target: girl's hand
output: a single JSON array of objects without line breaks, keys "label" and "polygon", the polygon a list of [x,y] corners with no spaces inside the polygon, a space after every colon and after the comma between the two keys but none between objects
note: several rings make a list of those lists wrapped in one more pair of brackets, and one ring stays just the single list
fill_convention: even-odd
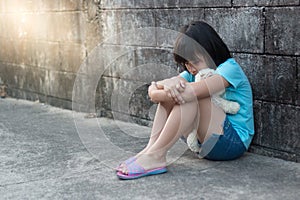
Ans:
[{"label": "girl's hand", "polygon": [[164,102],[168,102],[166,101],[177,103],[175,102],[174,102],[173,98],[168,96],[166,92],[164,91],[162,87],[157,85],[157,83],[153,82],[152,82],[148,89],[148,94],[152,102],[157,103]]},{"label": "girl's hand", "polygon": [[167,79],[157,82],[157,86],[164,89],[164,90],[168,96],[174,99],[174,101],[180,103],[182,99],[181,98],[180,92],[181,94],[185,89],[185,85],[186,85],[185,81],[178,77],[172,77],[174,78]]},{"label": "girl's hand", "polygon": [[157,82],[152,82],[150,86],[148,88],[148,94],[151,99],[151,95],[153,91],[158,89],[156,83]]},{"label": "girl's hand", "polygon": [[224,78],[220,75],[216,74],[206,79],[198,81],[199,82],[194,82],[186,84],[186,88],[185,88],[184,92],[180,93],[180,97],[177,99],[182,99],[181,103],[183,103],[197,100],[198,98],[202,99],[213,95],[214,94],[223,90],[227,87],[229,86],[229,82]]},{"label": "girl's hand", "polygon": [[152,102],[157,103],[158,103],[158,99],[156,98],[157,94],[156,96],[155,93],[158,89],[156,82],[152,82],[150,86],[148,88],[148,94]]},{"label": "girl's hand", "polygon": [[175,101],[179,104],[183,104],[187,102],[196,101],[197,99],[197,97],[193,87],[189,84],[186,84],[184,92],[180,93],[178,97],[176,99],[179,101]]}]

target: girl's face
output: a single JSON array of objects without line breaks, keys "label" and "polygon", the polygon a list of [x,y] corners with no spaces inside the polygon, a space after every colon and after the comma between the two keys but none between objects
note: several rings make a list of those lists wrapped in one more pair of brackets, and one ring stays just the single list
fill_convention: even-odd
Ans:
[{"label": "girl's face", "polygon": [[199,56],[199,59],[197,61],[193,62],[187,62],[186,61],[185,66],[189,72],[193,75],[196,75],[199,71],[203,69],[208,68],[208,66],[203,56]]}]

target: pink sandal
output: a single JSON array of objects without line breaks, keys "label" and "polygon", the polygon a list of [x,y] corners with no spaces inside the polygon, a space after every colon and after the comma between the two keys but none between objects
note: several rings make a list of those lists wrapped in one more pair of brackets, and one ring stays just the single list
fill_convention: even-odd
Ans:
[{"label": "pink sandal", "polygon": [[167,168],[165,167],[161,167],[148,170],[146,170],[136,162],[136,160],[135,158],[132,162],[127,165],[128,174],[125,174],[120,171],[117,172],[117,175],[120,179],[127,180],[135,179],[140,178],[146,176],[155,175],[165,173],[167,172]]},{"label": "pink sandal", "polygon": [[131,157],[120,164],[119,165],[115,170],[118,172],[121,170],[120,168],[122,164],[125,164],[127,166],[131,163],[137,159],[133,156],[134,157]]}]

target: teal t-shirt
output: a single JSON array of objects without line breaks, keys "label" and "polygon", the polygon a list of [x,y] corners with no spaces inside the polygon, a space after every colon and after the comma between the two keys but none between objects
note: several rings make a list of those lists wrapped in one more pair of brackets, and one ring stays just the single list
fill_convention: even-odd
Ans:
[{"label": "teal t-shirt", "polygon": [[[227,80],[231,85],[225,89],[225,93],[223,97],[228,100],[238,102],[240,105],[240,109],[237,114],[230,114],[226,113],[228,119],[232,124],[233,127],[237,132],[246,148],[247,150],[253,138],[254,132],[254,127],[253,104],[252,90],[248,79],[242,69],[236,61],[232,57],[226,61],[218,66],[215,72],[220,75]],[[179,75],[189,82],[195,82],[195,77],[186,70]]]}]

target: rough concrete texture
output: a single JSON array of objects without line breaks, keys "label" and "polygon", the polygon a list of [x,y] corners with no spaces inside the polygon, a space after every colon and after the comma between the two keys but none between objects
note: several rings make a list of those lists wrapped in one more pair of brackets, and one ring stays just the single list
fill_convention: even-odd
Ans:
[{"label": "rough concrete texture", "polygon": [[299,1],[297,0],[275,0],[277,1],[269,0],[233,0],[233,5],[236,6],[282,6],[295,5],[299,5]]},{"label": "rough concrete texture", "polygon": [[[133,155],[146,144],[147,138],[143,137],[149,128],[105,118],[97,118],[98,124],[106,136],[101,138],[90,138],[95,130],[100,132],[100,128],[93,123],[96,118],[84,118],[85,114],[65,110],[38,103],[7,98],[0,100],[0,155],[1,159],[0,166],[0,199],[228,199],[232,200],[237,199],[280,199],[293,200],[298,198],[300,194],[300,164],[248,153],[238,160],[223,162],[214,162],[196,158],[189,150],[181,152],[170,164],[166,174],[129,181],[122,181],[117,178],[113,167],[123,159],[111,161],[116,153],[115,145],[119,147],[118,151],[126,151]],[[98,145],[106,141],[107,147]],[[95,152],[99,152],[98,156]]]},{"label": "rough concrete texture", "polygon": [[[266,51],[268,53],[284,54],[291,55],[300,55],[300,47],[299,49],[300,44],[299,40],[292,39],[299,37],[300,33],[299,27],[299,22],[297,19],[298,14],[300,11],[300,7],[288,7],[286,8],[275,8],[271,9],[267,8],[266,11]],[[289,19],[286,18],[289,17]]]}]

